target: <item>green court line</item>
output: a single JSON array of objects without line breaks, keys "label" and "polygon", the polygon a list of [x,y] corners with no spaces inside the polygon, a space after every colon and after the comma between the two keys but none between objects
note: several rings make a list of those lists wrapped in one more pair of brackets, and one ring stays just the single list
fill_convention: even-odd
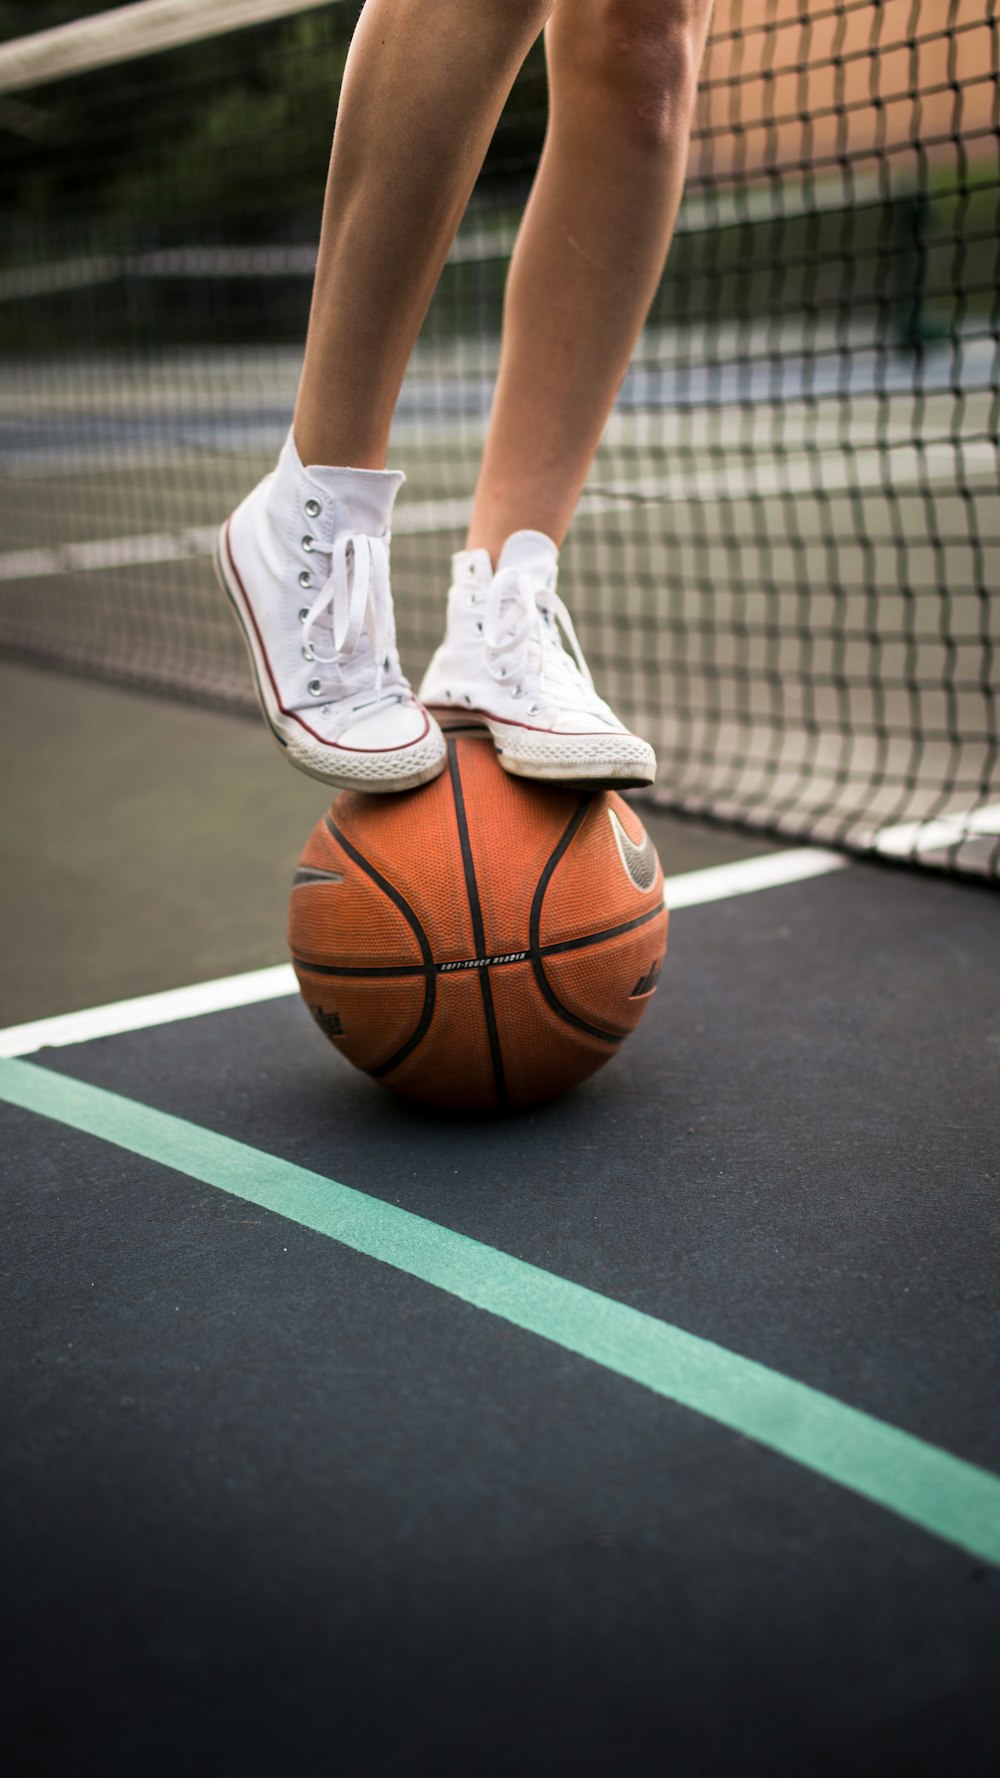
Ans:
[{"label": "green court line", "polygon": [[89,1134],[294,1221],[416,1278],[742,1434],[982,1559],[1000,1565],[1000,1478],[844,1403],[713,1343],[409,1212],[211,1131],[30,1063],[0,1058],[0,1100]]}]

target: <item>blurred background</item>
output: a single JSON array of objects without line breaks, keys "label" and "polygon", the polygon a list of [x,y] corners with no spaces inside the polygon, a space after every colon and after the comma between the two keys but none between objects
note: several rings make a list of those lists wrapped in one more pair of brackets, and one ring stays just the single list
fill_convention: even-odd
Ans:
[{"label": "blurred background", "polygon": [[[980,875],[1000,869],[995,583],[1000,565],[997,28],[993,0],[716,0],[676,244],[564,550],[563,587],[601,689],[659,750],[658,800],[677,810]],[[354,4],[256,7],[280,15],[234,30],[247,5],[127,7],[111,30],[95,4],[0,0],[0,648],[5,656],[238,713],[253,708],[243,648],[211,575],[215,527],[271,462],[288,426],[301,353],[338,83],[358,9]],[[439,636],[450,552],[460,545],[492,394],[507,259],[544,133],[547,81],[539,43],[518,78],[423,330],[397,410],[391,461],[409,476],[396,509],[393,556],[403,662],[414,677]]]}]

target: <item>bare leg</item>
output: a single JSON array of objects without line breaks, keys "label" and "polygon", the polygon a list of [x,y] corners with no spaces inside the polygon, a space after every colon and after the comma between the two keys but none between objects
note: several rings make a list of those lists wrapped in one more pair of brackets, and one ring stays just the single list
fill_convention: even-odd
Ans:
[{"label": "bare leg", "polygon": [[550,119],[545,146],[516,245],[507,285],[499,378],[468,539],[468,548],[484,547],[495,560],[505,539],[521,527],[541,530],[561,545],[664,265],[683,185],[698,73],[708,30],[712,0],[558,0],[544,33],[550,81]]},{"label": "bare leg", "polygon": [[551,11],[553,0],[367,0],[350,48],[337,116],[307,345],[294,422],[296,442],[303,462],[382,469],[385,463],[391,421],[406,365],[499,116],[520,64]]}]

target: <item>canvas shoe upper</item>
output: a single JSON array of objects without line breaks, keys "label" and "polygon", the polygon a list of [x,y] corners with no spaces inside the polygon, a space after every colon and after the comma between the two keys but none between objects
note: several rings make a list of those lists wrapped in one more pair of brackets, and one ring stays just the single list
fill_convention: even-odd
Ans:
[{"label": "canvas shoe upper", "polygon": [[489,727],[503,767],[513,774],[555,783],[625,788],[653,783],[657,763],[651,746],[628,731],[596,691],[569,613],[556,591],[559,552],[553,540],[536,530],[515,532],[504,545],[495,572],[486,549],[458,552],[453,558],[453,583],[449,594],[446,638],[432,659],[420,688],[420,698],[443,719],[460,715]]},{"label": "canvas shoe upper", "polygon": [[290,431],[275,469],[245,499],[221,529],[216,562],[218,575],[240,622],[252,660],[260,702],[272,733],[292,763],[313,777],[339,787],[388,792],[410,789],[436,776],[445,763],[445,747],[438,725],[414,696],[399,663],[389,577],[390,523],[395,495],[405,479],[402,472],[302,465]]}]

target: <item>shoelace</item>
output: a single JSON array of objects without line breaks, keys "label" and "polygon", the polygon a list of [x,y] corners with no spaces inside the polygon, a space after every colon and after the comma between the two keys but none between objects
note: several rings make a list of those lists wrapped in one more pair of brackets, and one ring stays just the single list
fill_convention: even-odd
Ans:
[{"label": "shoelace", "polygon": [[[375,667],[374,691],[377,696],[390,692],[403,678],[395,651],[395,633],[389,579],[389,559],[387,539],[360,534],[339,537],[332,546],[330,574],[304,619],[302,631],[303,647],[313,647],[313,658],[318,664],[337,667],[341,693],[369,689],[368,676],[371,667],[367,660],[357,662],[354,674],[349,669],[362,637],[367,634]],[[316,651],[311,640],[318,624],[328,614],[334,653],[326,656]],[[385,683],[386,669],[390,677]]]},{"label": "shoelace", "polygon": [[[535,682],[531,689],[535,698],[544,698],[546,692],[571,691],[578,697],[595,696],[591,675],[578,640],[569,611],[555,591],[554,580],[539,572],[508,568],[495,574],[485,603],[483,635],[487,646],[489,671],[497,681],[505,683],[533,674]],[[560,640],[560,630],[572,648],[572,659]],[[537,660],[532,662],[532,643],[537,645]]]}]

